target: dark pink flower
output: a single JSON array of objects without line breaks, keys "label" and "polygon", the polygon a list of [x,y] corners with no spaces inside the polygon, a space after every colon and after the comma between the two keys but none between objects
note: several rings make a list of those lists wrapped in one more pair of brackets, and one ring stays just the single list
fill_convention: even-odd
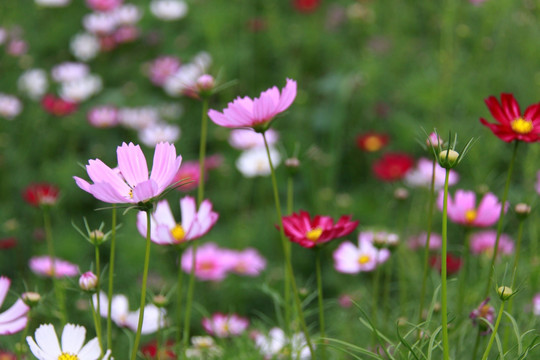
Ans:
[{"label": "dark pink flower", "polygon": [[44,205],[49,206],[55,205],[58,199],[59,195],[59,189],[55,185],[48,183],[34,183],[29,185],[24,189],[23,193],[23,197],[26,202],[31,205],[37,207]]}]

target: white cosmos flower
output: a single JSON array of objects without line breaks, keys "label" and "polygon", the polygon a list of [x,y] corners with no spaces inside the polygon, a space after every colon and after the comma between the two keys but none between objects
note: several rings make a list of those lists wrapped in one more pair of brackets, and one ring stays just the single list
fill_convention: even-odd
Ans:
[{"label": "white cosmos flower", "polygon": [[[268,161],[268,158],[265,147],[257,147],[242,152],[242,153],[236,162],[237,169],[246,177],[265,176],[270,175],[271,171],[270,165]],[[277,167],[281,161],[281,157],[278,151],[270,146],[269,151],[273,166]]]},{"label": "white cosmos flower", "polygon": [[60,359],[71,360],[96,360],[100,359],[105,360],[109,359],[110,354],[110,350],[101,358],[101,351],[97,337],[91,340],[87,344],[83,346],[86,334],[86,329],[82,326],[71,324],[66,324],[62,332],[61,343],[59,343],[58,338],[53,325],[49,324],[43,324],[35,331],[35,340],[29,336],[26,339],[32,353],[39,360],[56,360]]},{"label": "white cosmos flower", "polygon": [[60,96],[64,99],[70,101],[78,103],[86,100],[97,93],[102,89],[102,81],[99,76],[91,74],[77,80],[70,81],[62,83],[59,92]]},{"label": "white cosmos flower", "polygon": [[41,69],[31,69],[26,71],[19,77],[18,82],[18,89],[25,93],[33,100],[39,100],[46,93],[49,83],[48,85],[47,75],[45,71]]},{"label": "white cosmos flower", "polygon": [[91,34],[87,33],[79,33],[74,36],[71,40],[70,44],[70,48],[73,55],[78,59],[82,61],[88,61],[96,57],[100,50],[101,46],[99,41],[97,37]]},{"label": "white cosmos flower", "polygon": [[187,14],[188,8],[187,4],[183,1],[179,0],[153,0],[150,4],[150,10],[158,19],[167,21],[176,20],[182,18]]},{"label": "white cosmos flower", "polygon": [[20,100],[16,97],[11,95],[5,94],[0,93],[0,117],[3,117],[9,120],[11,120],[17,116],[22,110],[22,104]]},{"label": "white cosmos flower", "polygon": [[67,6],[70,2],[70,0],[35,0],[35,3],[38,5],[46,7],[62,7]]},{"label": "white cosmos flower", "polygon": [[87,64],[76,62],[63,62],[53,67],[51,71],[51,75],[54,81],[61,83],[69,82],[79,80],[85,78],[89,73],[89,68]]},{"label": "white cosmos flower", "polygon": [[155,147],[158,143],[163,142],[174,143],[179,139],[181,132],[179,127],[175,125],[171,125],[163,122],[158,122],[150,125],[144,128],[139,131],[139,137],[142,143],[150,147]]}]

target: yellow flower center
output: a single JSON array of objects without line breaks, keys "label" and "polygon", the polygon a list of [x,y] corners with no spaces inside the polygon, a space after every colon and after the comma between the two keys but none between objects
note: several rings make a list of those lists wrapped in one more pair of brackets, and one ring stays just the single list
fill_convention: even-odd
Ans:
[{"label": "yellow flower center", "polygon": [[62,353],[58,358],[57,360],[79,360],[79,357],[76,355],[66,353]]},{"label": "yellow flower center", "polygon": [[306,238],[314,242],[316,242],[320,237],[323,231],[321,228],[314,228],[316,229],[309,230],[306,234]]},{"label": "yellow flower center", "polygon": [[533,125],[531,121],[530,120],[526,120],[520,117],[516,119],[511,122],[511,127],[514,132],[521,134],[526,134],[530,133],[533,129]]},{"label": "yellow flower center", "polygon": [[129,192],[129,196],[132,200],[133,198],[133,189],[130,189]]},{"label": "yellow flower center", "polygon": [[181,242],[183,241],[185,236],[185,232],[183,228],[180,224],[177,224],[171,231],[171,233],[173,237],[177,242]]},{"label": "yellow flower center", "polygon": [[375,136],[371,136],[367,137],[364,143],[364,146],[366,150],[370,152],[374,152],[380,150],[383,145],[383,143],[379,137]]},{"label": "yellow flower center", "polygon": [[361,255],[358,259],[358,263],[362,265],[363,265],[369,262],[370,260],[370,256],[368,255]]},{"label": "yellow flower center", "polygon": [[467,223],[471,223],[474,222],[477,216],[477,210],[475,209],[470,209],[465,212],[465,219]]}]

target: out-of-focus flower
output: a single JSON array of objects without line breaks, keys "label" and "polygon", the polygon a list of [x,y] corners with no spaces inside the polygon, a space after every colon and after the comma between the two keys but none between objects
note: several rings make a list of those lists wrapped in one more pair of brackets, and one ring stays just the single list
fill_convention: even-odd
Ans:
[{"label": "out-of-focus flower", "polygon": [[293,5],[296,10],[303,13],[309,13],[314,11],[318,8],[320,4],[320,0],[292,0]]},{"label": "out-of-focus flower", "polygon": [[474,5],[478,6],[485,2],[487,0],[469,0],[470,3]]},{"label": "out-of-focus flower", "polygon": [[[29,262],[29,266],[32,271],[36,274],[42,276],[51,277],[53,272],[53,262],[49,256],[38,256],[30,258]],[[67,261],[55,257],[54,262],[54,270],[56,278],[69,277],[75,276],[79,274],[78,266]]]},{"label": "out-of-focus flower", "polygon": [[152,0],[150,4],[150,9],[153,15],[157,17],[158,19],[166,21],[171,21],[180,19],[186,16],[188,10],[188,6],[184,1],[180,0]]},{"label": "out-of-focus flower", "polygon": [[132,25],[138,22],[142,16],[142,12],[136,5],[132,4],[125,4],[115,9],[114,14],[118,23],[122,25]]},{"label": "out-of-focus flower", "polygon": [[290,215],[282,218],[284,233],[291,241],[297,243],[303,247],[310,248],[323,244],[337,238],[345,236],[351,233],[358,225],[359,221],[351,221],[351,216],[341,216],[338,221],[334,224],[334,220],[330,217],[317,215],[312,219],[308,212],[304,211]]},{"label": "out-of-focus flower", "polygon": [[26,71],[19,77],[18,82],[18,87],[20,91],[24,93],[33,100],[39,100],[46,92],[48,88],[48,83],[47,76],[45,71],[41,69],[31,69]]},{"label": "out-of-focus flower", "polygon": [[82,290],[89,291],[95,291],[98,283],[98,279],[96,275],[90,271],[89,271],[82,274],[79,279],[79,286]]},{"label": "out-of-focus flower", "polygon": [[139,145],[124,143],[117,148],[118,166],[120,173],[112,169],[98,159],[90,160],[86,167],[89,177],[95,183],[91,184],[78,177],[74,176],[75,181],[80,188],[102,201],[109,203],[129,203],[136,204],[150,201],[158,196],[173,183],[174,177],[180,167],[182,156],[177,157],[174,145],[163,143],[157,144],[155,149],[152,170],[149,176],[145,157]]},{"label": "out-of-focus flower", "polygon": [[206,317],[202,319],[202,325],[205,330],[208,334],[216,336],[219,338],[224,338],[236,336],[240,335],[246,330],[249,325],[249,320],[236,314],[229,314],[215,313],[210,317]]},{"label": "out-of-focus flower", "polygon": [[156,85],[160,86],[164,85],[167,79],[175,73],[180,67],[180,61],[177,57],[171,56],[162,56],[155,59],[150,65],[149,72],[149,76],[152,83]]},{"label": "out-of-focus flower", "polygon": [[22,104],[20,100],[16,97],[11,95],[0,93],[0,117],[4,117],[5,119],[10,120],[14,119],[22,110]]},{"label": "out-of-focus flower", "polygon": [[196,82],[199,77],[204,74],[206,70],[192,63],[188,63],[179,67],[178,70],[171,75],[167,77],[163,85],[165,91],[171,96],[187,95],[188,96],[196,97],[197,92],[196,87]]},{"label": "out-of-focus flower", "polygon": [[192,346],[186,349],[186,357],[189,359],[210,359],[219,358],[223,352],[221,348],[214,342],[213,338],[206,336],[195,336],[191,338]]},{"label": "out-of-focus flower", "polygon": [[21,294],[21,298],[24,302],[27,305],[32,308],[33,307],[37,305],[41,300],[41,296],[39,293],[33,292],[25,292]]},{"label": "out-of-focus flower", "polygon": [[540,171],[538,171],[537,174],[537,180],[535,188],[536,192],[540,195]]},{"label": "out-of-focus flower", "polygon": [[[223,281],[231,268],[231,260],[226,251],[220,248],[214,243],[209,242],[201,246],[197,250],[195,260],[195,275],[199,280],[206,281]],[[181,263],[182,268],[186,273],[190,273],[192,268],[192,248],[188,248],[182,256]]]},{"label": "out-of-focus flower", "polygon": [[89,75],[89,66],[83,63],[73,62],[65,62],[60,64],[59,64],[52,68],[51,73],[53,80],[60,83],[69,82],[82,79]]},{"label": "out-of-focus flower", "polygon": [[[409,247],[413,250],[421,249],[425,248],[427,240],[427,233],[424,232],[416,236],[410,238],[408,243]],[[442,239],[439,234],[431,233],[430,240],[429,249],[433,251],[441,248],[442,243]]]},{"label": "out-of-focus flower", "polygon": [[60,87],[59,92],[60,96],[66,100],[77,103],[83,102],[100,91],[102,88],[102,81],[100,77],[96,75],[88,75],[84,77],[76,80],[75,80],[62,83]]},{"label": "out-of-focus flower", "polygon": [[[212,203],[208,200],[204,200],[197,209],[194,197],[186,196],[180,200],[180,204],[182,216],[182,220],[181,224],[176,222],[174,218],[168,202],[164,200],[158,202],[155,210],[151,215],[151,240],[156,243],[162,245],[173,245],[196,239],[206,234],[214,225],[217,222],[219,215],[212,210]],[[142,211],[138,213],[137,222],[137,227],[141,235],[146,237],[147,229],[147,222],[146,213]]]},{"label": "out-of-focus flower", "polygon": [[[232,129],[230,133],[228,141],[231,146],[237,149],[246,150],[258,147],[265,147],[264,139],[262,135],[253,131],[249,129]],[[265,134],[269,146],[270,145],[274,145],[279,138],[279,134],[273,129],[268,129]]]},{"label": "out-of-focus flower", "polygon": [[119,124],[118,109],[112,106],[97,106],[99,107],[94,107],[88,111],[87,115],[87,119],[90,124],[95,127],[102,128],[106,128],[113,127]]},{"label": "out-of-focus flower", "polygon": [[86,31],[95,35],[101,36],[106,35],[113,33],[116,28],[118,24],[117,19],[113,12],[96,12],[85,15],[83,18],[83,25]]},{"label": "out-of-focus flower", "polygon": [[[462,260],[460,257],[452,255],[451,253],[448,253],[446,257],[447,261],[447,275],[451,275],[457,273],[460,269],[462,264]],[[441,255],[437,255],[430,257],[429,262],[430,266],[435,269],[441,272]]]},{"label": "out-of-focus flower", "polygon": [[259,97],[252,99],[248,97],[241,98],[239,97],[232,102],[221,112],[212,109],[207,113],[211,120],[218,125],[231,128],[235,128],[250,127],[259,132],[267,130],[275,116],[289,108],[296,96],[297,88],[297,84],[295,80],[287,79],[286,84],[280,93],[277,87],[275,86],[261,93]]},{"label": "out-of-focus flower", "polygon": [[383,155],[380,159],[373,164],[373,172],[377,178],[383,181],[396,181],[404,178],[409,171],[412,167],[414,162],[412,158],[409,155],[401,153],[388,153]]},{"label": "out-of-focus flower", "polygon": [[533,307],[533,309],[532,310],[534,315],[539,316],[540,316],[540,293],[536,293],[538,294],[535,294],[532,301]]},{"label": "out-of-focus flower", "polygon": [[79,60],[83,61],[87,61],[91,60],[96,57],[99,52],[101,47],[100,42],[98,38],[92,34],[86,33],[79,33],[72,38],[70,42],[70,49],[73,55]]},{"label": "out-of-focus flower", "polygon": [[[175,176],[174,182],[182,181],[186,183],[176,189],[183,192],[188,192],[192,190],[197,188],[200,180],[200,168],[199,161],[188,161],[184,162]],[[204,167],[204,180],[207,181],[208,179],[208,170],[212,169],[217,168],[222,165],[223,160],[220,155],[214,155],[206,157]]]},{"label": "out-of-focus flower", "polygon": [[250,276],[257,276],[265,269],[266,265],[266,261],[255,249],[249,248],[242,251],[238,251],[228,250],[227,255],[230,259],[230,271],[237,274],[241,275]]},{"label": "out-of-focus flower", "polygon": [[[0,335],[8,335],[16,333],[24,329],[26,326],[28,319],[27,314],[30,308],[25,304],[23,300],[19,298],[9,309],[0,314]],[[9,278],[0,275],[0,305],[1,307],[8,293],[11,282]]]},{"label": "out-of-focus flower", "polygon": [[499,123],[489,123],[484,118],[480,118],[480,122],[491,130],[497,137],[506,142],[510,142],[514,140],[518,140],[528,142],[535,142],[540,140],[540,103],[534,104],[528,107],[522,116],[519,105],[512,94],[502,93],[500,102],[493,96],[484,100],[494,118]]},{"label": "out-of-focus flower", "polygon": [[[133,331],[137,331],[140,309],[135,311],[129,311],[129,305],[127,297],[123,295],[116,295],[112,297],[111,306],[111,319],[117,326],[127,328]],[[150,334],[156,332],[160,327],[163,328],[166,323],[165,317],[166,315],[166,310],[153,304],[147,304],[144,309],[144,316],[142,325],[141,334]],[[103,292],[99,292],[100,308],[100,315],[106,319],[108,315],[108,296]],[[97,294],[93,294],[92,299],[93,303],[97,308]]]},{"label": "out-of-focus flower", "polygon": [[[474,192],[459,189],[455,193],[454,198],[448,197],[447,209],[448,217],[455,223],[467,226],[476,227],[488,227],[494,224],[498,221],[500,214],[502,205],[494,194],[490,193],[486,193],[476,208],[476,196]],[[440,191],[437,201],[438,207],[442,211],[443,207],[444,195],[443,191]],[[508,209],[508,202],[505,207],[505,213]]]},{"label": "out-of-focus flower", "polygon": [[78,105],[76,103],[59,98],[52,94],[47,94],[42,98],[41,103],[42,107],[49,113],[56,116],[66,116],[74,112],[78,109]]},{"label": "out-of-focus flower", "polygon": [[13,237],[8,237],[0,239],[0,250],[5,250],[13,248],[17,246],[17,238]]},{"label": "out-of-focus flower", "polygon": [[17,360],[17,355],[13,353],[6,350],[0,350],[0,359],[5,360]]},{"label": "out-of-focus flower", "polygon": [[[497,236],[497,232],[494,230],[487,230],[478,232],[471,235],[470,244],[470,250],[472,254],[476,255],[480,255],[484,254],[486,257],[491,258],[493,254],[495,244]],[[505,234],[501,234],[499,240],[497,255],[512,255],[514,248],[514,244],[512,239],[509,235]]]},{"label": "out-of-focus flower", "polygon": [[473,325],[478,325],[481,331],[481,335],[486,335],[491,332],[491,328],[486,324],[479,319],[483,319],[487,321],[492,324],[494,323],[495,311],[493,307],[488,304],[490,298],[486,298],[479,306],[470,313],[469,317],[472,321]]},{"label": "out-of-focus flower", "polygon": [[366,272],[373,271],[378,265],[387,261],[390,256],[390,250],[383,248],[376,248],[373,243],[374,232],[360,232],[358,240],[358,246],[357,246],[350,242],[343,242],[334,252],[333,256],[335,269],[339,272],[351,274],[355,274],[361,272]]},{"label": "out-of-focus flower", "polygon": [[113,10],[117,8],[122,4],[123,0],[86,0],[86,5],[91,9],[95,11],[98,11],[105,12]]},{"label": "out-of-focus flower", "polygon": [[157,109],[153,107],[140,107],[138,108],[123,108],[119,109],[118,115],[120,124],[130,129],[139,130],[143,129],[146,127],[159,121],[159,114]]},{"label": "out-of-focus flower", "polygon": [[48,183],[32,183],[25,188],[22,195],[24,200],[29,204],[36,207],[45,206],[51,206],[55,205],[58,200],[59,194],[59,189],[55,185]]},{"label": "out-of-focus flower", "polygon": [[195,88],[197,93],[200,97],[203,97],[211,95],[214,88],[216,84],[213,76],[209,74],[203,74],[197,79]]},{"label": "out-of-focus flower", "polygon": [[176,125],[172,125],[164,122],[160,122],[158,123],[154,123],[140,130],[138,134],[140,139],[142,143],[149,147],[155,147],[158,143],[163,142],[174,143],[179,139],[181,132],[180,127]]},{"label": "out-of-focus flower", "polygon": [[83,346],[86,336],[86,330],[83,326],[71,324],[67,324],[64,326],[61,338],[61,345],[59,342],[54,328],[52,324],[42,324],[35,332],[35,340],[29,336],[25,338],[33,355],[39,360],[46,360],[57,359],[66,360],[70,359],[85,360],[108,360],[110,356],[110,351],[109,349],[101,359],[101,351],[97,337],[90,340],[87,344]]},{"label": "out-of-focus flower", "polygon": [[282,329],[275,327],[269,331],[268,335],[257,333],[254,335],[255,345],[266,359],[280,358],[292,355],[292,360],[306,360],[311,359],[310,351],[304,336],[302,333],[294,333],[289,340]]},{"label": "out-of-focus flower", "polygon": [[[236,162],[236,167],[244,176],[249,178],[257,176],[267,176],[271,174],[271,170],[270,165],[265,147],[257,147],[242,152],[242,153]],[[281,162],[281,157],[278,151],[274,147],[270,147],[269,150],[272,163],[275,169]]]},{"label": "out-of-focus flower", "polygon": [[389,140],[389,136],[386,134],[371,132],[359,135],[356,139],[357,145],[361,150],[368,152],[376,152],[380,150],[388,144]]},{"label": "out-of-focus flower", "polygon": [[168,360],[173,360],[178,358],[174,350],[175,349],[175,345],[174,341],[170,340],[166,341],[165,344],[161,344],[158,355],[158,344],[155,340],[142,346],[141,349],[142,354],[145,356],[145,359],[153,360],[157,359]]},{"label": "out-of-focus flower", "polygon": [[137,27],[129,25],[125,25],[127,26],[122,26],[116,29],[116,30],[113,34],[114,41],[118,44],[127,43],[135,41],[138,37],[139,35],[139,31]]},{"label": "out-of-focus flower", "polygon": [[35,0],[35,3],[38,5],[45,7],[62,7],[67,6],[70,2],[72,0]]},{"label": "out-of-focus flower", "polygon": [[[426,158],[422,158],[418,160],[416,167],[408,172],[405,177],[405,183],[410,186],[415,187],[422,187],[429,188],[431,184],[433,172],[433,165],[432,161]],[[436,190],[440,189],[444,186],[446,170],[442,168],[436,161],[435,166],[435,181],[434,186]],[[454,170],[450,170],[449,179],[449,186],[455,185],[459,179],[459,175]]]},{"label": "out-of-focus flower", "polygon": [[4,44],[7,38],[7,32],[5,28],[0,27],[0,45]]}]

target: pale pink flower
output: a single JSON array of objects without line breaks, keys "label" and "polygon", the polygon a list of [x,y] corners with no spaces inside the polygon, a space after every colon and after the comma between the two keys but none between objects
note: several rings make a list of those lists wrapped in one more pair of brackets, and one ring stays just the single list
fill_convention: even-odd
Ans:
[{"label": "pale pink flower", "polygon": [[184,17],[187,13],[188,9],[186,2],[179,0],[152,0],[150,4],[150,9],[153,15],[157,17],[158,19],[166,21],[170,21],[177,20]]},{"label": "pale pink flower", "polygon": [[121,173],[119,174],[108,166],[98,159],[90,160],[86,168],[93,185],[77,176],[73,176],[78,186],[100,200],[109,203],[128,203],[135,204],[152,200],[173,184],[174,178],[180,166],[182,157],[177,155],[174,145],[166,143],[157,144],[155,149],[152,170],[149,177],[146,159],[139,145],[122,143],[117,149],[118,167]]},{"label": "pale pink flower", "polygon": [[242,251],[235,251],[231,250],[227,253],[231,260],[230,269],[231,272],[241,275],[252,276],[257,276],[265,269],[266,265],[266,261],[254,248],[248,248]]},{"label": "pale pink flower", "polygon": [[149,147],[155,147],[157,143],[163,142],[174,143],[179,139],[181,132],[180,127],[176,125],[172,125],[164,122],[158,122],[152,124],[148,126],[143,129],[139,130],[138,136],[142,143]]},{"label": "pale pink flower", "polygon": [[88,33],[79,33],[72,37],[70,44],[70,49],[72,54],[79,60],[84,61],[88,61],[96,57],[100,51],[101,47],[100,43],[98,39],[95,35]]},{"label": "pale pink flower", "polygon": [[51,71],[51,75],[54,81],[62,83],[67,82],[83,79],[90,74],[88,65],[83,63],[75,62],[64,62],[53,67]]},{"label": "pale pink flower", "polygon": [[[231,146],[237,149],[246,150],[258,147],[265,147],[264,140],[262,134],[254,132],[250,130],[246,129],[233,129],[230,133],[228,141]],[[269,146],[270,145],[274,145],[279,138],[278,132],[270,128],[265,134]]]},{"label": "pale pink flower", "polygon": [[102,106],[94,107],[88,111],[87,115],[87,119],[90,124],[95,127],[102,128],[106,128],[113,127],[119,124],[118,111],[115,107],[106,105]]},{"label": "pale pink flower", "polygon": [[[172,245],[196,239],[206,234],[214,225],[218,219],[219,215],[212,210],[212,203],[208,200],[204,200],[197,211],[195,199],[189,196],[180,199],[180,205],[182,217],[181,223],[177,223],[173,216],[171,209],[167,201],[163,200],[157,203],[155,211],[151,215],[151,240],[156,243],[162,245]],[[137,222],[137,227],[141,235],[145,237],[147,232],[147,217],[146,212],[142,211],[138,213]]]},{"label": "pale pink flower", "polygon": [[89,271],[82,274],[79,279],[79,287],[83,290],[87,291],[91,291],[95,290],[98,283],[98,279],[96,275],[90,271]]},{"label": "pale pink flower", "polygon": [[21,39],[15,38],[7,43],[7,47],[6,52],[11,55],[14,56],[20,56],[25,54],[28,50],[28,46],[27,42]]},{"label": "pale pink flower", "polygon": [[361,272],[372,271],[379,265],[387,261],[390,255],[390,251],[387,249],[378,249],[373,244],[374,232],[363,232],[359,234],[359,245],[357,246],[352,243],[347,241],[340,244],[340,245],[334,252],[333,256],[335,269],[339,272],[353,274]]},{"label": "pale pink flower", "polygon": [[[20,297],[10,308],[0,314],[0,335],[8,335],[16,333],[24,329],[28,321],[27,314],[30,309],[23,301]],[[9,278],[0,275],[0,306],[3,304],[9,289],[11,282]]]},{"label": "pale pink flower", "polygon": [[249,320],[236,314],[229,314],[215,313],[210,317],[206,317],[202,319],[202,325],[206,332],[219,338],[223,338],[241,335],[245,331],[249,325]]},{"label": "pale pink flower", "polygon": [[86,0],[86,3],[89,8],[95,11],[107,12],[108,11],[114,10],[120,6],[122,4],[123,0]]},{"label": "pale pink flower", "polygon": [[114,40],[119,44],[132,42],[136,40],[139,36],[139,31],[137,27],[130,25],[125,25],[118,28],[117,28],[113,35]]},{"label": "pale pink flower", "polygon": [[130,4],[125,4],[115,9],[114,14],[118,23],[122,25],[132,25],[136,23],[141,19],[142,15],[141,11],[136,5]]},{"label": "pale pink flower", "polygon": [[0,116],[10,120],[14,119],[18,115],[19,115],[22,110],[22,103],[17,97],[5,94],[0,93]]},{"label": "pale pink flower", "polygon": [[[116,295],[112,297],[111,310],[111,319],[117,326],[127,328],[133,331],[137,331],[140,310],[133,311],[129,311],[129,305],[127,297],[123,295]],[[150,334],[156,332],[159,328],[163,328],[166,324],[166,310],[153,304],[149,304],[144,307],[144,314],[141,332],[143,334]],[[108,297],[104,292],[100,292],[99,296],[100,304],[100,315],[106,319],[108,315]],[[97,294],[95,294],[91,297],[95,307],[97,308]]]},{"label": "pale pink flower", "polygon": [[[448,217],[454,222],[465,226],[478,227],[488,227],[496,223],[499,218],[501,210],[501,204],[495,195],[491,193],[485,194],[477,208],[476,203],[476,196],[473,191],[457,190],[453,199],[449,195],[448,200]],[[444,198],[444,194],[441,190],[437,200],[438,207],[442,212]],[[508,207],[508,202],[505,207],[505,213]]]},{"label": "pale pink flower", "polygon": [[469,0],[470,3],[476,6],[478,6],[485,2],[487,0]]},{"label": "pale pink flower", "polygon": [[171,56],[162,56],[157,58],[150,64],[149,73],[149,77],[153,84],[160,86],[162,86],[170,76],[172,76],[180,67],[180,61],[178,58]]},{"label": "pale pink flower", "polygon": [[116,28],[118,23],[115,14],[112,12],[108,13],[102,12],[96,12],[85,15],[83,18],[83,25],[85,30],[93,34],[100,35],[104,35],[111,34]]},{"label": "pale pink flower", "polygon": [[[258,176],[267,176],[271,174],[271,170],[270,163],[268,159],[268,155],[265,147],[258,147],[243,151],[235,163],[237,168],[242,174],[245,177],[250,178]],[[269,147],[270,158],[275,169],[281,162],[281,154],[273,147]]]},{"label": "pale pink flower", "polygon": [[532,302],[533,304],[533,314],[537,316],[540,316],[540,293],[537,293],[533,298]]},{"label": "pale pink flower", "polygon": [[[478,232],[471,235],[470,244],[470,250],[472,254],[479,255],[484,254],[491,257],[493,253],[497,235],[497,232],[494,230],[486,230],[484,231]],[[512,239],[509,235],[505,234],[501,234],[499,239],[498,250],[498,255],[512,255],[514,248],[514,244]]]},{"label": "pale pink flower", "polygon": [[[413,187],[421,187],[430,188],[433,174],[433,162],[426,158],[422,158],[417,161],[416,167],[408,172],[405,177],[405,183]],[[436,190],[440,189],[444,186],[446,169],[442,168],[437,162],[435,168],[435,181],[434,186]],[[454,170],[450,170],[449,179],[449,186],[455,185],[459,181],[459,176]]]},{"label": "pale pink flower", "polygon": [[[425,247],[427,240],[427,234],[428,233],[424,232],[416,236],[411,237],[408,242],[409,248],[413,250],[426,248]],[[441,248],[442,243],[442,239],[440,235],[435,233],[431,233],[430,238],[429,250],[437,250]]]},{"label": "pale pink flower", "polygon": [[[38,256],[32,257],[29,261],[29,267],[35,274],[43,276],[51,277],[53,272],[53,263],[49,256]],[[79,274],[79,270],[77,265],[71,263],[61,259],[55,258],[54,263],[55,278],[70,277],[75,276]]]},{"label": "pale pink flower", "polygon": [[[214,243],[207,243],[197,248],[196,252],[195,265],[195,275],[199,280],[206,281],[223,281],[231,267],[231,263],[230,259],[226,254],[226,250],[221,249]],[[182,256],[181,263],[181,267],[186,273],[190,273],[192,268],[192,248],[188,248]]]},{"label": "pale pink flower", "polygon": [[[181,181],[186,183],[176,189],[183,192],[188,192],[198,187],[200,180],[200,168],[199,161],[185,161],[182,165],[177,173],[175,177],[175,182]],[[208,179],[208,171],[219,167],[222,163],[223,159],[221,155],[214,155],[210,156],[205,159],[204,170],[204,178],[206,182]]]},{"label": "pale pink flower", "polygon": [[248,97],[241,98],[239,97],[232,102],[224,109],[222,113],[212,109],[207,113],[211,120],[218,125],[231,128],[244,128],[248,127],[253,128],[259,131],[265,131],[269,126],[274,117],[288,108],[295,99],[297,91],[297,84],[295,80],[287,79],[286,86],[282,89],[281,94],[276,86],[273,87],[261,93],[259,98],[252,99]]},{"label": "pale pink flower", "polygon": [[130,129],[139,130],[143,129],[146,127],[159,121],[160,118],[158,110],[156,108],[148,106],[149,107],[127,108],[121,108],[118,113],[119,119],[120,124]]}]

